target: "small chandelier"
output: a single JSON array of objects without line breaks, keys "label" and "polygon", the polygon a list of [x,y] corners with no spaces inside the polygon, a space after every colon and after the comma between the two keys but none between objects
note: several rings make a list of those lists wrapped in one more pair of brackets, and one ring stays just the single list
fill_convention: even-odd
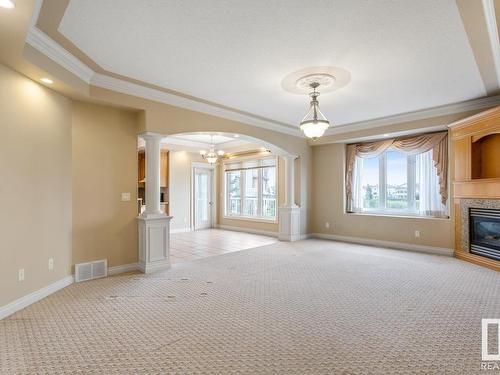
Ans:
[{"label": "small chandelier", "polygon": [[312,82],[308,85],[314,90],[309,93],[311,99],[310,104],[310,108],[308,112],[302,120],[300,124],[300,128],[306,137],[310,138],[314,140],[324,135],[329,126],[329,122],[320,110],[319,103],[317,99],[320,93],[315,90],[320,86],[320,82]]},{"label": "small chandelier", "polygon": [[200,155],[211,165],[216,165],[220,157],[224,156],[224,154],[225,154],[223,150],[217,150],[215,149],[215,145],[213,141],[213,135],[211,135],[211,142],[210,147],[208,152],[205,150],[200,150]]}]

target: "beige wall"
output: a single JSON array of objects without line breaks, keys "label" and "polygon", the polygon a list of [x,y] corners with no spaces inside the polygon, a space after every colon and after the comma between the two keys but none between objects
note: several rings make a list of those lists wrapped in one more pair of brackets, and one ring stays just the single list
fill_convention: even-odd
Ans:
[{"label": "beige wall", "polygon": [[[311,225],[311,232],[372,239],[446,248],[453,248],[454,238],[454,225],[452,219],[409,218],[359,215],[345,213],[344,204],[344,182],[345,144],[330,144],[313,147],[313,184],[314,188],[313,197],[313,219]],[[415,238],[414,230],[420,230],[421,234],[420,238]],[[331,224],[329,230],[324,226],[327,221]]]},{"label": "beige wall", "polygon": [[[68,99],[20,75],[0,64],[0,192],[2,199],[0,214],[1,242],[0,255],[0,307],[29,293],[44,287],[70,274],[71,250],[71,104]],[[25,271],[25,280],[18,283],[18,271],[22,267]],[[54,258],[54,271],[48,271],[48,258]]]},{"label": "beige wall", "polygon": [[[73,161],[72,177],[73,181],[73,264],[88,261],[107,258],[109,267],[137,262],[137,139],[136,135],[137,113],[83,102],[73,102],[73,135],[72,139],[73,149],[72,153]],[[121,192],[131,192],[131,201],[121,201]]]}]

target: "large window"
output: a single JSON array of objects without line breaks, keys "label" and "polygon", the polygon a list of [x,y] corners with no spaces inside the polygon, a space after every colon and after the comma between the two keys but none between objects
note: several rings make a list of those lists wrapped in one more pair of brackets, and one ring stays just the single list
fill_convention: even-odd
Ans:
[{"label": "large window", "polygon": [[447,207],[441,201],[439,182],[437,171],[432,159],[432,150],[414,155],[396,151],[388,150],[378,156],[370,158],[361,158],[356,156],[353,179],[353,212],[377,213],[442,217],[447,215]]},{"label": "large window", "polygon": [[277,178],[276,157],[270,158],[246,160],[235,163],[224,163],[225,194],[225,215],[229,217],[258,218],[257,219],[275,220],[277,211]]}]

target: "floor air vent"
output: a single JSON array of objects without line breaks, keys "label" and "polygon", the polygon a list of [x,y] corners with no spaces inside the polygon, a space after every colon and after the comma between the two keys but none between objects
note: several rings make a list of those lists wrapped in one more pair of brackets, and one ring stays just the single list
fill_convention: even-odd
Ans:
[{"label": "floor air vent", "polygon": [[107,277],[107,260],[105,259],[91,262],[76,264],[75,267],[75,282],[79,282],[98,278]]}]

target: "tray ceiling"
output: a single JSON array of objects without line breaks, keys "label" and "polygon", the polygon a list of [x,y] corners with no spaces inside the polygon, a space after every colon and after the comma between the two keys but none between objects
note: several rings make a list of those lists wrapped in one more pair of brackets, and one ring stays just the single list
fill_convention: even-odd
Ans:
[{"label": "tray ceiling", "polygon": [[385,1],[346,0],[307,2],[301,0],[273,1],[174,0],[168,1],[146,0],[70,0],[58,30],[78,48],[105,70],[128,77],[291,125],[297,125],[307,110],[307,97],[285,92],[281,87],[281,80],[292,71],[310,66],[339,66],[349,71],[353,78],[347,87],[320,97],[321,109],[334,124],[344,124],[418,110],[481,97],[486,93],[456,5],[454,0],[413,0]]}]

